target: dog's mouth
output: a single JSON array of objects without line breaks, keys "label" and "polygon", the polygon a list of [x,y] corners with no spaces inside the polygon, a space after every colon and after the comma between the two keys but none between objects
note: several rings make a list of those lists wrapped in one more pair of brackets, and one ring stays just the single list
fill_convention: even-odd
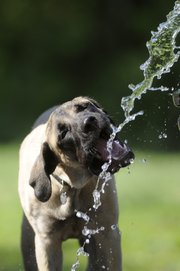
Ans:
[{"label": "dog's mouth", "polygon": [[100,133],[100,137],[97,140],[93,147],[90,151],[92,155],[92,161],[89,168],[92,173],[96,175],[98,175],[101,173],[103,164],[105,163],[109,163],[109,166],[107,171],[113,174],[113,173],[117,172],[120,168],[125,167],[132,163],[134,159],[134,155],[130,148],[127,145],[116,138],[112,141],[111,142],[109,141],[110,137],[110,135],[109,131],[104,130]]}]

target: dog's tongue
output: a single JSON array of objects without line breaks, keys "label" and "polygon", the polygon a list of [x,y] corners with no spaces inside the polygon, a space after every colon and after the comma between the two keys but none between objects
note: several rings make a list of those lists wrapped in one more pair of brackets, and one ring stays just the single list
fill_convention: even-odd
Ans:
[{"label": "dog's tongue", "polygon": [[127,146],[123,144],[121,144],[118,140],[114,140],[112,144],[112,149],[109,154],[107,147],[107,141],[103,139],[99,139],[96,146],[97,150],[101,156],[101,157],[103,161],[108,161],[110,156],[112,160],[118,160],[119,162],[125,157],[128,152]]},{"label": "dog's tongue", "polygon": [[[97,142],[95,147],[96,147],[97,152],[99,155],[99,157],[95,157],[99,160],[93,160],[96,161],[97,165],[100,165],[101,163],[101,170],[102,168],[102,163],[109,162],[110,162],[108,169],[108,172],[114,173],[118,171],[120,168],[125,167],[132,163],[134,159],[134,155],[130,148],[125,144],[124,144],[117,140],[114,140],[112,143],[112,147],[110,151],[108,151],[108,141],[104,139],[100,138]],[[100,173],[98,168],[98,170],[94,171],[96,175]],[[94,167],[96,166],[95,164]]]}]

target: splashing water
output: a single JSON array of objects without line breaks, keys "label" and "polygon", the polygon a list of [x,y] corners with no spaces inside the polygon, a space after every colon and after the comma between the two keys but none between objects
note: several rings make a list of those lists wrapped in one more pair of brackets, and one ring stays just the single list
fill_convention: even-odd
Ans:
[{"label": "splashing water", "polygon": [[[134,103],[136,99],[141,99],[142,94],[145,94],[147,90],[156,91],[158,90],[163,91],[168,91],[169,89],[163,86],[156,88],[152,86],[154,78],[161,79],[162,74],[170,72],[171,67],[178,61],[180,54],[180,47],[176,46],[176,38],[180,30],[180,0],[175,2],[174,8],[167,16],[167,21],[159,25],[156,32],[152,32],[152,36],[149,42],[146,43],[149,53],[149,58],[145,63],[140,66],[140,69],[143,70],[144,80],[136,85],[130,84],[129,87],[132,91],[131,96],[123,97],[121,101],[121,106],[124,112],[125,120],[117,127],[112,127],[113,131],[109,140],[107,144],[107,148],[110,155],[111,153],[113,140],[115,139],[117,133],[121,131],[123,127],[131,121],[134,121],[137,116],[143,115],[143,111],[138,112],[134,114],[130,114],[134,107]],[[105,179],[106,183],[107,170],[111,162],[111,157],[108,162],[103,166],[101,174],[99,175],[99,179]],[[98,198],[94,197],[98,204],[96,207],[100,206],[100,197],[96,190],[95,196]],[[163,138],[168,137],[164,133]]]},{"label": "splashing water", "polygon": [[106,228],[102,227],[95,229],[90,229],[86,227],[88,226],[84,226],[84,230],[83,228],[82,233],[84,236],[89,236],[87,237],[91,238],[91,236],[96,234],[100,232],[100,231],[104,231],[105,229]]},{"label": "splashing water", "polygon": [[[158,27],[157,32],[152,32],[151,41],[147,42],[147,46],[149,53],[149,58],[144,64],[140,66],[140,69],[143,70],[144,77],[143,81],[136,85],[130,84],[129,87],[132,91],[131,96],[123,97],[121,101],[121,107],[123,108],[126,118],[130,117],[130,112],[133,110],[134,106],[135,99],[141,99],[142,94],[145,94],[147,90],[152,90],[151,86],[155,77],[160,79],[162,74],[169,72],[174,63],[177,62],[180,55],[180,48],[176,46],[176,43],[175,43],[177,35],[180,31],[180,2],[179,0],[175,2],[174,8],[167,16],[167,22],[161,23]],[[177,52],[174,52],[176,48]]]},{"label": "splashing water", "polygon": [[84,219],[86,222],[89,222],[90,218],[87,214],[80,211],[77,211],[76,214],[77,217],[80,218]]},{"label": "splashing water", "polygon": [[77,250],[76,254],[77,258],[75,263],[72,265],[71,270],[72,271],[73,271],[77,270],[80,266],[80,262],[79,257],[82,256],[89,257],[89,255],[86,251],[85,253],[84,247],[86,243],[88,243],[86,240],[83,245],[84,246],[82,246]]},{"label": "splashing water", "polygon": [[[174,63],[177,62],[180,55],[180,47],[177,47],[175,42],[177,35],[180,31],[180,0],[175,2],[174,8],[167,16],[167,22],[161,23],[158,27],[157,32],[152,32],[151,40],[147,42],[147,46],[149,53],[149,58],[144,64],[140,66],[140,69],[143,70],[144,77],[143,81],[136,85],[130,84],[129,87],[132,91],[131,96],[123,97],[121,101],[121,106],[124,112],[125,120],[117,127],[112,127],[113,131],[107,144],[107,149],[109,153],[109,161],[103,165],[102,170],[99,176],[96,187],[93,193],[94,203],[93,207],[96,211],[101,204],[101,193],[104,193],[104,188],[110,178],[108,171],[107,173],[108,168],[111,163],[111,153],[113,140],[115,139],[117,133],[119,133],[125,125],[131,121],[134,121],[137,116],[143,115],[143,111],[138,112],[134,114],[130,114],[134,107],[134,103],[136,99],[141,99],[142,94],[145,94],[147,90],[156,91],[158,90],[163,91],[168,91],[169,89],[163,86],[156,88],[152,86],[153,81],[156,76],[159,80],[163,74],[169,72]],[[158,138],[165,138],[168,136],[164,133]],[[102,186],[98,190],[99,183],[102,179]]]},{"label": "splashing water", "polygon": [[74,271],[78,269],[80,265],[79,257],[73,265],[72,264],[71,271]]},{"label": "splashing water", "polygon": [[[116,127],[112,125],[111,127],[113,132],[112,133],[110,136],[110,138],[107,143],[107,150],[109,154],[109,158],[108,162],[104,163],[103,167],[102,165],[102,170],[98,177],[95,190],[93,192],[94,203],[93,207],[96,211],[98,209],[101,204],[101,193],[104,193],[105,191],[105,187],[110,179],[111,179],[111,175],[110,172],[107,172],[110,165],[111,165],[112,159],[111,155],[112,149],[112,145],[117,133],[121,131],[121,130],[128,122],[132,121],[137,117],[135,116],[142,115],[143,113],[143,111],[141,111],[137,113],[126,118],[124,122],[117,127]],[[100,188],[98,188],[101,181],[101,183],[102,183]],[[134,160],[132,158],[132,162],[131,160],[130,163],[133,163]]]},{"label": "splashing water", "polygon": [[[105,163],[102,167],[102,171],[99,176],[97,182],[93,195],[94,202],[93,207],[95,212],[101,205],[101,193],[104,193],[104,189],[106,185],[111,178],[110,172],[107,172],[109,167],[111,163],[111,157],[112,145],[117,133],[121,131],[123,127],[131,121],[134,121],[137,116],[143,115],[143,111],[138,112],[134,114],[130,114],[134,107],[134,103],[136,99],[141,99],[142,94],[145,94],[147,90],[154,91],[160,90],[163,91],[168,91],[168,88],[162,86],[157,88],[152,87],[153,82],[154,78],[161,79],[162,74],[170,72],[171,67],[177,62],[180,55],[180,47],[176,46],[175,40],[177,36],[180,31],[180,0],[175,2],[174,8],[167,16],[167,21],[159,25],[156,32],[152,32],[152,36],[149,42],[146,43],[149,53],[149,58],[144,64],[140,66],[140,69],[143,70],[144,80],[136,85],[130,84],[129,87],[132,91],[131,96],[123,97],[121,101],[121,106],[124,112],[125,120],[117,127],[112,127],[113,131],[107,144],[107,149],[109,153],[109,161]],[[83,235],[88,237],[84,243],[83,246],[78,249],[77,254],[77,261],[73,265],[71,271],[74,271],[80,267],[79,255],[90,256],[84,250],[84,246],[89,243],[89,240],[93,234],[97,234],[104,229],[103,227],[96,229],[90,229],[86,226],[89,222],[90,218],[87,214],[77,211],[76,215],[80,218],[84,219],[86,224],[82,232]],[[168,136],[164,133],[159,134],[159,138],[165,138]],[[111,229],[114,230],[115,229],[115,225],[112,225]],[[178,122],[178,123],[180,129],[180,116]],[[102,182],[99,189],[100,181]]]}]

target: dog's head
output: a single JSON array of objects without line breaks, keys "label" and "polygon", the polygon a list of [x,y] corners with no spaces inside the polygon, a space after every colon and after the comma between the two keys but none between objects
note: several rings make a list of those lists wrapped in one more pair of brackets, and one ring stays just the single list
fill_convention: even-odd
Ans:
[{"label": "dog's head", "polygon": [[[107,144],[113,131],[114,124],[106,112],[101,108],[97,102],[89,98],[83,97],[78,97],[66,103],[65,103],[58,107],[51,115],[47,124],[46,136],[47,140],[42,146],[41,153],[34,166],[33,172],[39,172],[38,178],[32,174],[30,182],[33,187],[35,187],[35,193],[38,199],[42,201],[47,201],[51,194],[51,187],[49,175],[54,171],[56,167],[60,167],[66,174],[75,179],[83,177],[84,179],[88,178],[92,175],[99,175],[102,170],[102,165],[111,159],[111,162],[108,171],[112,173],[116,172],[121,168],[129,165],[134,156],[132,152],[127,145],[121,142],[116,137],[113,141],[111,151],[107,150]],[[78,186],[81,187],[82,183]]]}]

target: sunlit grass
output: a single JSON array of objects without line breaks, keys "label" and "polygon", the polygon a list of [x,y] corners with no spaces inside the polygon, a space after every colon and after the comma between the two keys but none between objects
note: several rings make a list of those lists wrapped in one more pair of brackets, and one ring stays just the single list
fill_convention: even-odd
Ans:
[{"label": "sunlit grass", "polygon": [[[136,163],[131,166],[129,174],[126,169],[118,174],[117,185],[119,194],[121,210],[120,220],[120,224],[122,232],[123,240],[124,270],[130,271],[143,270],[149,271],[151,270],[155,271],[180,270],[180,263],[179,259],[180,247],[180,234],[179,236],[180,216],[179,208],[180,202],[179,177],[179,155],[167,154],[147,154],[137,153]],[[146,163],[143,162],[146,158]]]},{"label": "sunlit grass", "polygon": [[[179,175],[179,154],[168,154],[146,153],[136,152],[136,162],[130,168],[121,170],[116,176],[120,207],[120,219],[119,223],[122,233],[123,261],[124,271],[180,271],[180,265],[179,256],[180,252],[180,237],[179,233],[180,221],[180,214],[179,210],[180,202]],[[18,145],[10,145],[8,146],[0,146],[0,183],[1,187],[0,204],[0,271],[16,271],[23,270],[19,245],[21,217],[22,212],[18,197],[17,188],[18,156]],[[76,241],[71,240],[63,244],[65,250],[64,263],[64,271],[70,270],[72,265],[76,260],[76,252],[78,245]],[[85,269],[84,259],[81,257],[81,267],[77,270],[84,271]]]},{"label": "sunlit grass", "polygon": [[0,198],[0,216],[1,220],[0,225],[0,270],[11,271],[21,270],[19,268],[21,261],[20,253],[19,248],[20,230],[21,216],[21,210],[18,198],[17,189],[17,179],[18,157],[18,145],[10,145],[8,146],[0,146],[0,185],[1,189]]}]

